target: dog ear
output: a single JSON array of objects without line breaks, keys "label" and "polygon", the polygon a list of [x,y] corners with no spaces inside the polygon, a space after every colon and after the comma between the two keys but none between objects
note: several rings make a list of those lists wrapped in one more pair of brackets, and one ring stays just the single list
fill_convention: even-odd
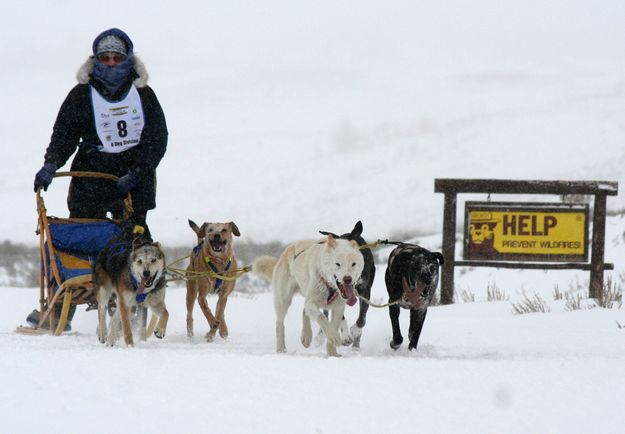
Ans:
[{"label": "dog ear", "polygon": [[362,234],[363,228],[361,221],[358,221],[355,225],[348,238],[350,239],[354,239]]},{"label": "dog ear", "polygon": [[339,236],[331,232],[325,231],[319,231],[320,234],[325,235],[331,235],[335,238],[339,238]]},{"label": "dog ear", "polygon": [[200,229],[195,222],[190,219],[188,219],[188,221],[189,225],[196,234],[199,238],[200,237],[199,233]]},{"label": "dog ear", "polygon": [[143,243],[142,237],[138,236],[133,238],[131,243],[131,247],[132,251],[133,251],[144,245],[144,241]]},{"label": "dog ear", "polygon": [[205,235],[206,237],[207,230],[209,225],[208,222],[204,222],[197,233],[199,239],[204,239]]},{"label": "dog ear", "polygon": [[162,249],[160,242],[155,242],[151,245],[158,248],[158,257],[163,259],[164,261],[165,259],[165,254],[163,250]]},{"label": "dog ear", "polygon": [[233,234],[238,237],[239,235],[240,237],[240,232],[238,228],[235,223],[231,221],[229,224]]},{"label": "dog ear", "polygon": [[327,236],[328,242],[328,246],[334,248],[337,244],[336,240],[335,239],[332,234],[328,234]]},{"label": "dog ear", "polygon": [[433,252],[433,254],[436,258],[438,261],[440,265],[444,264],[444,256],[439,252]]}]

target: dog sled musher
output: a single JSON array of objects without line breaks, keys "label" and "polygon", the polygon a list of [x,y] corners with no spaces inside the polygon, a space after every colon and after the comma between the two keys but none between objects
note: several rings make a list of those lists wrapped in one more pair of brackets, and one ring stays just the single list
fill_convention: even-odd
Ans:
[{"label": "dog sled musher", "polygon": [[[39,187],[36,194],[38,216],[37,233],[39,235],[40,275],[39,321],[37,327],[25,326],[18,326],[15,332],[32,335],[51,334],[58,336],[64,331],[70,310],[78,305],[87,304],[87,310],[95,309],[97,304],[92,281],[92,266],[98,254],[112,238],[120,234],[121,230],[119,223],[111,219],[73,218],[61,218],[49,216]],[[91,177],[107,179],[116,182],[118,177],[110,174],[95,172],[73,172],[57,172],[53,177]],[[130,193],[123,199],[126,216],[133,213]],[[57,321],[55,310],[61,306]]]}]

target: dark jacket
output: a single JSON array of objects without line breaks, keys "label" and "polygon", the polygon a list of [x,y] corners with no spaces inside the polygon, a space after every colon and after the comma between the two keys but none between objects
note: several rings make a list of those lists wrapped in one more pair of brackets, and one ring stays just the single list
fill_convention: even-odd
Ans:
[{"label": "dark jacket", "polygon": [[[131,191],[133,206],[136,212],[143,212],[155,208],[156,178],[156,169],[166,150],[168,134],[164,115],[155,93],[147,84],[147,73],[141,61],[135,57],[134,69],[128,80],[115,95],[108,95],[105,89],[90,77],[93,66],[93,58],[89,59],[80,69],[77,76],[79,83],[70,92],[61,106],[53,130],[51,141],[46,151],[45,163],[53,163],[59,168],[63,166],[74,152],[78,149],[71,165],[71,171],[91,171],[108,173],[120,177],[134,171],[139,177],[138,185]],[[133,83],[136,87],[140,97],[145,121],[141,136],[140,144],[121,153],[108,153],[97,151],[101,143],[96,130],[90,91],[91,85],[106,99],[114,101],[123,98]],[[92,205],[109,209],[114,202],[118,202],[120,195],[114,182],[107,180],[88,178],[72,178],[68,199],[69,210]]]}]

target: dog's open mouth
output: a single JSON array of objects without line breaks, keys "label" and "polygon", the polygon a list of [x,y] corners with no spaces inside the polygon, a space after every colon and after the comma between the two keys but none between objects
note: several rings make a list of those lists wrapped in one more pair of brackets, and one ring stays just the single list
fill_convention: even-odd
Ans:
[{"label": "dog's open mouth", "polygon": [[155,274],[147,278],[142,278],[140,282],[139,286],[137,289],[137,293],[138,295],[143,294],[146,288],[151,288],[154,283],[155,280],[158,273]]},{"label": "dog's open mouth", "polygon": [[427,289],[425,283],[417,282],[414,287],[414,288],[409,285],[405,277],[406,276],[402,276],[402,290],[403,288],[402,301],[411,307],[416,308],[420,308],[426,302],[427,294]]},{"label": "dog's open mouth", "polygon": [[217,253],[223,252],[225,250],[226,242],[221,240],[212,240],[209,242],[212,250]]},{"label": "dog's open mouth", "polygon": [[345,300],[347,305],[352,306],[357,302],[357,296],[352,284],[342,283],[336,280],[336,284],[339,290],[341,297]]}]

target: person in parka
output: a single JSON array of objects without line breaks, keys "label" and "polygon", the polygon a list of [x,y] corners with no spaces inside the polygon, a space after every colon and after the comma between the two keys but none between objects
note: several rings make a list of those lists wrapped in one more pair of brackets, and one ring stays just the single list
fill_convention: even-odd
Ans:
[{"label": "person in parka", "polygon": [[[92,54],[80,68],[77,74],[78,83],[69,93],[60,108],[44,158],[44,165],[36,174],[34,182],[35,192],[40,188],[47,189],[58,169],[76,152],[71,165],[71,171],[86,171],[107,173],[119,177],[117,183],[99,178],[73,177],[70,184],[67,202],[71,218],[105,218],[109,212],[112,217],[118,219],[123,217],[123,203],[120,199],[130,192],[134,211],[132,215],[135,224],[143,226],[146,239],[151,238],[146,219],[147,211],[156,207],[156,170],[166,150],[168,135],[164,113],[154,92],[147,84],[148,75],[144,65],[133,51],[133,43],[126,33],[119,29],[114,28],[101,32],[92,43]],[[34,310],[27,316],[27,322],[34,326],[39,326],[39,310]],[[70,322],[77,307],[72,304],[69,317]],[[55,314],[58,319],[62,306],[59,302]],[[64,331],[72,330],[69,321]]]},{"label": "person in parka", "polygon": [[35,191],[40,187],[45,190],[51,182],[55,172],[64,165],[73,153],[78,149],[71,165],[71,171],[88,171],[109,173],[119,177],[117,184],[105,179],[74,177],[71,182],[67,201],[71,217],[82,218],[104,218],[109,211],[114,218],[121,218],[124,208],[119,198],[131,192],[135,223],[144,227],[145,233],[150,236],[146,221],[147,211],[156,207],[156,169],[166,150],[168,135],[164,113],[154,92],[147,84],[148,76],[145,66],[133,51],[133,44],[127,34],[115,27],[103,32],[94,39],[92,49],[93,53],[77,72],[78,84],[71,90],[60,108],[44,158],[44,165],[36,175],[34,183]]}]

